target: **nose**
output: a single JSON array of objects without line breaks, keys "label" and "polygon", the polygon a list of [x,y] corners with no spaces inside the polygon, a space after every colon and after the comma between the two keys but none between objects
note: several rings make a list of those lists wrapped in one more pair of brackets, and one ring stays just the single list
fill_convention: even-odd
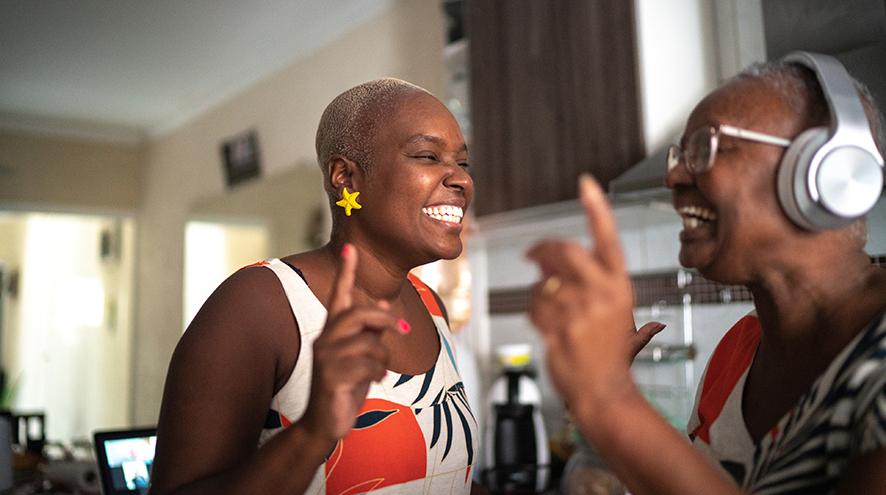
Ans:
[{"label": "nose", "polygon": [[450,173],[448,173],[444,179],[444,185],[450,188],[459,189],[469,196],[473,190],[473,181],[471,176],[465,168],[456,162],[454,162],[449,164]]},{"label": "nose", "polygon": [[672,189],[682,185],[690,185],[694,184],[695,178],[694,174],[691,173],[686,165],[685,159],[681,159],[677,164],[667,172],[664,182],[667,188]]}]

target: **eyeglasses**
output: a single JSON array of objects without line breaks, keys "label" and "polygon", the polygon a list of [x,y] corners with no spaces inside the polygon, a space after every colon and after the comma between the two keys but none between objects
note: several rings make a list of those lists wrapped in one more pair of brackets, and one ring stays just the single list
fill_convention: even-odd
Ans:
[{"label": "eyeglasses", "polygon": [[784,147],[788,147],[792,141],[787,139],[723,124],[716,127],[702,127],[691,134],[687,141],[685,150],[678,145],[671,145],[668,150],[667,161],[668,173],[682,161],[684,161],[689,171],[694,174],[704,173],[711,169],[716,158],[720,136],[723,135],[756,142]]}]

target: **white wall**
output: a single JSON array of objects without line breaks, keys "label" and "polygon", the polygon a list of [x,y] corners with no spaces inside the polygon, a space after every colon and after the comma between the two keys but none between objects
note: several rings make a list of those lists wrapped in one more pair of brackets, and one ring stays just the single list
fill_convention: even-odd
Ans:
[{"label": "white wall", "polygon": [[401,0],[381,16],[362,25],[308,57],[258,84],[149,146],[144,186],[143,207],[139,216],[139,260],[137,272],[138,287],[134,374],[134,420],[138,423],[156,423],[169,358],[180,335],[182,316],[182,286],[184,225],[193,202],[222,193],[224,189],[219,158],[219,145],[222,139],[251,127],[256,129],[261,144],[265,174],[273,175],[301,164],[314,162],[314,134],[324,106],[340,92],[358,83],[384,76],[400,77],[421,85],[438,95],[443,93],[445,79],[443,57],[445,25],[439,3],[425,0]]},{"label": "white wall", "polygon": [[877,256],[886,255],[886,196],[881,196],[879,201],[868,215],[868,241],[864,249],[868,254]]},{"label": "white wall", "polygon": [[717,52],[719,60],[719,80],[723,81],[754,62],[759,62],[766,59],[765,39],[763,21],[762,0],[714,0],[714,9],[716,21],[715,27]]},{"label": "white wall", "polygon": [[635,0],[636,24],[643,132],[648,154],[653,153],[674,141],[681,131],[689,112],[699,99],[716,86],[718,70],[716,56],[716,45],[712,23],[714,18],[711,0]]}]

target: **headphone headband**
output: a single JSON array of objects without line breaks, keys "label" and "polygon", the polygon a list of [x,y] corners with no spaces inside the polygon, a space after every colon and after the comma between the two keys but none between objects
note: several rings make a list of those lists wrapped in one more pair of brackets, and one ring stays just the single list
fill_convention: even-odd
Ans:
[{"label": "headphone headband", "polygon": [[867,214],[876,203],[882,192],[883,180],[883,158],[876,146],[871,128],[861,100],[852,79],[840,62],[833,57],[805,52],[793,52],[785,57],[783,61],[805,66],[815,73],[829,107],[830,127],[813,127],[800,133],[786,151],[779,166],[777,185],[780,204],[789,218],[802,228],[813,230],[842,227]]},{"label": "headphone headband", "polygon": [[874,141],[871,128],[857,91],[851,77],[841,63],[831,56],[800,51],[796,51],[784,56],[784,61],[805,66],[814,72],[819,82],[828,105],[831,117],[829,136],[834,145],[851,144],[862,148],[871,153],[881,166],[885,163]]}]

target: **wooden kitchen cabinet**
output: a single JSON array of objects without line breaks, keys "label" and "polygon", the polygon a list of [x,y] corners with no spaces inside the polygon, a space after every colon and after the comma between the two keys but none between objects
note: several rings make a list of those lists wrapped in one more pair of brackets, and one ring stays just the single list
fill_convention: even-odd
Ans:
[{"label": "wooden kitchen cabinet", "polygon": [[576,178],[581,171],[589,171],[604,185],[644,156],[639,100],[633,2],[620,0],[467,0],[465,4],[470,63],[472,140],[470,152],[477,193],[475,203],[477,215],[483,215],[576,198]]}]

